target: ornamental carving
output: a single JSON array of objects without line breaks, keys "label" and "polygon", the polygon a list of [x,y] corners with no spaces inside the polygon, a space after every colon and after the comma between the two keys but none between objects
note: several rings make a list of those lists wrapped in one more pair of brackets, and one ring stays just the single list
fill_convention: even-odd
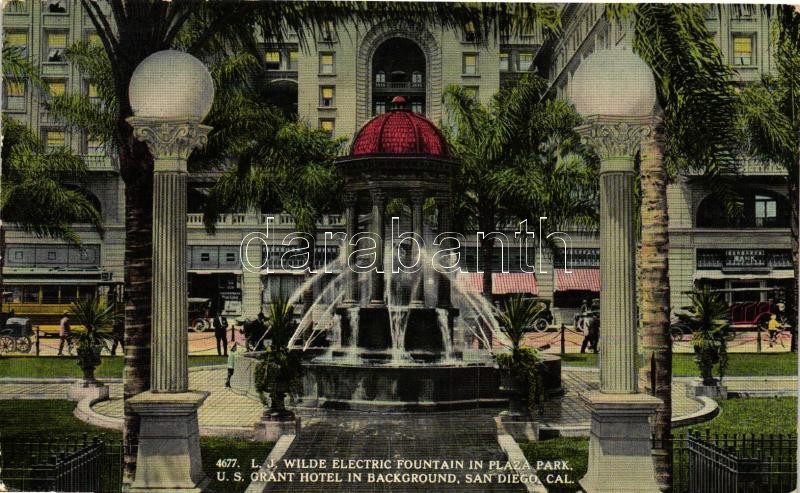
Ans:
[{"label": "ornamental carving", "polygon": [[643,141],[652,137],[655,127],[655,122],[653,118],[602,118],[595,117],[587,119],[587,124],[577,128],[587,146],[591,146],[602,160],[613,158],[628,158],[632,159]]},{"label": "ornamental carving", "polygon": [[185,161],[194,149],[206,145],[211,127],[199,124],[197,120],[159,120],[136,117],[132,117],[127,119],[133,128],[133,135],[137,140],[145,142],[156,160],[178,160]]}]

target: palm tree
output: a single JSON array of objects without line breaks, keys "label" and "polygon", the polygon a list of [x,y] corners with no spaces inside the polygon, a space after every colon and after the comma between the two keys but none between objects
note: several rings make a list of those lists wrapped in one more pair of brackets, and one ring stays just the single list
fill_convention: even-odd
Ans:
[{"label": "palm tree", "polygon": [[543,305],[530,298],[524,298],[520,295],[515,295],[504,302],[502,308],[496,313],[503,331],[507,334],[512,343],[512,351],[510,355],[506,354],[498,355],[498,363],[501,368],[509,371],[514,386],[510,404],[512,412],[519,411],[520,404],[524,404],[528,411],[532,411],[544,401],[544,394],[540,368],[541,361],[537,350],[529,347],[521,348],[521,342],[525,332],[533,326],[541,313]]},{"label": "palm tree", "polygon": [[[543,99],[547,81],[534,74],[526,74],[513,86],[497,93],[485,107],[459,86],[448,86],[443,95],[448,119],[444,132],[459,163],[459,169],[453,181],[454,195],[460,199],[454,205],[454,217],[461,219],[460,229],[472,228],[485,232],[495,231],[498,224],[509,218],[527,219],[546,211],[557,228],[572,222],[591,223],[594,216],[596,180],[596,166],[584,166],[587,160],[574,128],[581,119],[570,106],[563,102]],[[484,237],[481,241],[484,295],[490,298],[492,290],[492,275],[493,237]]]},{"label": "palm tree", "polygon": [[692,344],[695,354],[695,360],[700,370],[704,385],[716,385],[712,372],[713,368],[717,364],[720,378],[724,377],[728,359],[727,354],[725,332],[729,325],[728,316],[728,307],[722,299],[707,286],[697,289],[689,293],[690,305],[686,309],[686,313],[677,313],[679,322],[692,332]]},{"label": "palm tree", "polygon": [[3,179],[0,194],[0,216],[3,220],[0,224],[0,292],[3,288],[2,277],[6,247],[5,234],[6,222],[26,232],[63,240],[81,246],[81,238],[73,228],[74,223],[89,223],[98,233],[103,234],[102,216],[89,196],[72,184],[79,184],[88,172],[82,159],[68,148],[49,149],[23,124],[4,115],[2,119],[2,147]]},{"label": "palm tree", "polygon": [[[333,164],[333,160],[340,153],[344,140],[331,138],[323,129],[312,129],[303,123],[286,123],[275,133],[271,128],[265,128],[257,135],[253,135],[248,148],[243,150],[237,165],[225,171],[210,192],[204,217],[207,229],[213,231],[220,210],[232,210],[263,209],[273,204],[292,215],[298,230],[309,243],[309,277],[314,269],[314,261],[317,227],[324,213],[338,207],[342,182]],[[305,308],[308,309],[313,301],[313,287],[309,287],[303,295]]]},{"label": "palm tree", "polygon": [[759,83],[746,85],[740,94],[739,117],[739,127],[742,133],[742,141],[746,143],[746,150],[763,162],[774,163],[786,169],[785,179],[789,194],[792,253],[795,281],[786,297],[792,330],[791,350],[797,351],[797,330],[798,314],[796,284],[799,273],[798,239],[799,235],[798,226],[800,222],[798,181],[800,177],[798,166],[799,153],[797,138],[800,133],[800,16],[790,5],[771,6],[767,12],[773,21],[776,44],[774,74],[764,75]]},{"label": "palm tree", "polygon": [[83,326],[84,330],[72,332],[70,336],[72,342],[76,343],[78,362],[83,371],[84,379],[89,382],[95,382],[94,370],[102,363],[100,351],[115,339],[111,329],[115,320],[115,314],[113,304],[107,304],[104,300],[90,296],[75,301],[70,308],[70,313],[77,323]]},{"label": "palm tree", "polygon": [[[149,348],[152,269],[152,195],[153,159],[145,144],[136,140],[126,119],[132,115],[128,87],[133,71],[148,56],[161,50],[178,47],[202,57],[227,50],[257,52],[260,43],[282,42],[290,32],[296,34],[301,45],[307,47],[324,23],[333,22],[335,27],[345,21],[364,24],[380,21],[401,20],[461,28],[471,20],[483,40],[503,34],[516,34],[540,28],[553,29],[558,25],[557,10],[551,6],[532,4],[459,4],[402,2],[394,3],[306,2],[196,2],[192,0],[110,0],[102,5],[92,0],[81,0],[81,4],[99,37],[110,68],[109,87],[110,97],[115,103],[110,131],[126,192],[125,311],[126,349],[125,397],[148,390],[149,383]],[[126,405],[124,436],[127,451],[132,451],[138,436],[138,419]],[[125,458],[125,479],[130,482],[135,468],[135,456],[128,453]]]},{"label": "palm tree", "polygon": [[256,388],[259,393],[262,403],[267,404],[266,394],[268,394],[270,407],[265,412],[274,417],[285,419],[294,416],[285,406],[285,398],[287,393],[296,394],[302,389],[300,358],[299,354],[287,346],[296,326],[294,319],[294,309],[287,299],[278,297],[272,299],[266,317],[271,340],[271,344],[261,357],[261,361],[255,370],[256,378]]},{"label": "palm tree", "polygon": [[735,189],[733,177],[737,168],[738,144],[733,125],[736,99],[731,69],[723,61],[719,49],[707,30],[705,15],[709,7],[702,5],[655,4],[621,5],[606,5],[608,17],[628,19],[633,27],[632,49],[653,69],[659,104],[663,111],[663,120],[653,139],[642,146],[640,165],[641,266],[639,288],[645,365],[650,374],[647,383],[648,391],[663,401],[656,411],[654,423],[656,442],[654,453],[658,481],[664,491],[670,491],[672,486],[671,416],[671,355],[668,268],[668,219],[666,189],[668,181],[687,171],[700,171],[702,183],[724,199],[732,210],[734,206]]}]

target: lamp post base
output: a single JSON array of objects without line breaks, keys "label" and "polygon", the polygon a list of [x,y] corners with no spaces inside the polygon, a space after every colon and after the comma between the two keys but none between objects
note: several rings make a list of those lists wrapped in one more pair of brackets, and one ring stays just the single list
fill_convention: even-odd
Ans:
[{"label": "lamp post base", "polygon": [[196,493],[207,491],[209,481],[202,469],[197,410],[208,396],[208,392],[158,393],[149,391],[136,395],[128,401],[133,409],[141,418],[136,470],[134,480],[129,491],[133,493],[163,493],[167,492]]},{"label": "lamp post base", "polygon": [[588,493],[658,493],[660,490],[656,481],[655,469],[652,457],[651,426],[648,420],[654,413],[661,400],[646,394],[606,394],[599,392],[589,392],[581,396],[590,406],[592,411],[588,469],[586,474],[580,481],[581,487]]}]

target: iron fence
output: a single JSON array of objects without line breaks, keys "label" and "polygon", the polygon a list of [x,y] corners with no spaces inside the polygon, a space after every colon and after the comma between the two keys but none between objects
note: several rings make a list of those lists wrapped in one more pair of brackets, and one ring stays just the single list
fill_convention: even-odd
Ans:
[{"label": "iron fence", "polygon": [[797,483],[797,436],[780,434],[712,434],[707,430],[703,433],[697,431],[675,436],[673,440],[673,492],[678,493],[784,493],[795,490]]},{"label": "iron fence", "polygon": [[22,441],[0,439],[0,478],[10,490],[35,491],[114,493],[121,493],[123,468],[123,445],[121,439],[104,435],[91,436],[85,433],[79,436],[69,436],[53,439]]}]

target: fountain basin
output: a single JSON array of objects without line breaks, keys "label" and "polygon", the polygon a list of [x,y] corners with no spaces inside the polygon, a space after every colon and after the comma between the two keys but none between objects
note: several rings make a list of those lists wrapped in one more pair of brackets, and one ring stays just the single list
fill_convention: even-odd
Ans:
[{"label": "fountain basin", "polygon": [[[387,412],[438,410],[506,406],[507,400],[501,387],[501,371],[492,364],[484,362],[381,364],[350,363],[343,361],[318,361],[322,350],[309,350],[304,353],[303,372],[304,395],[298,405],[305,407],[312,407]],[[234,374],[231,380],[231,390],[258,400],[254,382],[254,370],[261,352],[237,354],[234,358]],[[543,354],[543,380],[547,394],[552,395],[562,393],[561,382],[561,360],[557,355]]]}]

